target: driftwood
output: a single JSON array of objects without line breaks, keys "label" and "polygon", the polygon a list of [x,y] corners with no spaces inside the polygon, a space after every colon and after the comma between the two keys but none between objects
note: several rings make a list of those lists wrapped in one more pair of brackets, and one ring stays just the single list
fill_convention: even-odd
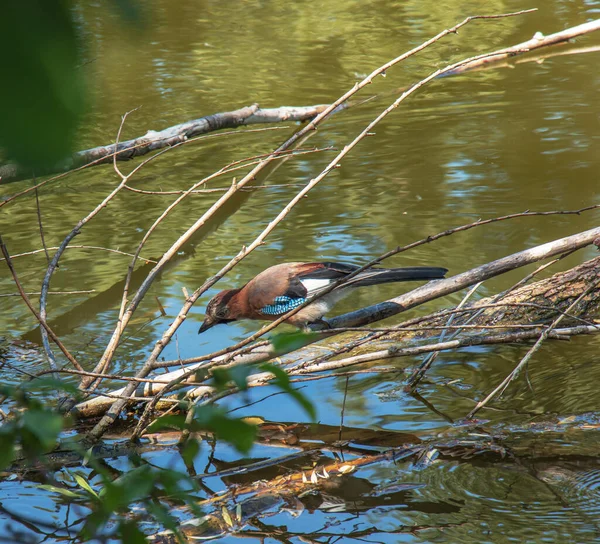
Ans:
[{"label": "driftwood", "polygon": [[[177,145],[197,136],[219,130],[254,124],[293,122],[310,120],[326,109],[328,105],[320,105],[296,107],[283,106],[276,108],[261,109],[255,104],[234,111],[217,113],[186,122],[157,131],[150,130],[143,136],[115,144],[105,145],[77,152],[67,160],[48,170],[44,174],[63,172],[81,167],[111,163],[114,157],[120,161],[129,160],[163,148]],[[15,164],[8,164],[0,167],[0,183],[12,182],[31,177],[31,172]]]},{"label": "driftwood", "polygon": [[[565,311],[572,302],[583,294],[588,286],[598,279],[600,272],[600,257],[596,257],[564,272],[557,273],[550,277],[519,288],[507,294],[499,301],[495,301],[495,297],[487,297],[465,307],[455,315],[452,325],[457,328],[468,323],[467,327],[493,327],[497,325],[515,326],[536,324],[540,325],[550,323],[559,314]],[[448,311],[442,311],[413,320],[409,323],[416,328],[412,331],[390,332],[389,338],[396,338],[404,341],[417,337],[422,338],[436,334],[440,331],[435,327],[444,327],[447,323],[449,315]],[[567,315],[562,325],[566,327],[588,324],[600,314],[600,286],[596,286],[591,292],[587,293],[576,309]]]},{"label": "driftwood", "polygon": [[[443,295],[451,293],[513,269],[594,243],[600,235],[600,227],[512,255],[450,278],[429,283],[417,289],[388,301],[332,319],[330,323],[333,328],[360,326],[388,317]],[[587,288],[590,277],[596,277],[600,270],[600,257],[567,272],[522,288],[511,294],[510,299],[503,299],[495,310],[487,309],[478,318],[477,325],[528,325],[535,321],[542,324],[554,316]],[[201,362],[160,376],[161,383],[142,383],[137,386],[136,396],[149,398],[165,389],[165,381],[178,380],[184,385],[197,379],[196,374],[199,370],[208,371],[212,366],[243,364],[255,364],[269,359],[282,353],[276,353],[271,345],[262,345],[250,352],[234,357],[226,355],[213,360]],[[115,399],[100,395],[77,405],[74,410],[79,416],[98,416],[113,404]],[[599,289],[595,288],[577,310],[581,317],[576,323],[581,324],[581,319],[589,319],[598,312]],[[296,369],[296,375],[343,368],[337,360],[327,365],[306,363]],[[359,356],[352,364],[399,356],[397,350]],[[449,314],[443,313],[420,319],[419,325],[424,327],[442,324]],[[187,393],[190,398],[204,397],[212,394],[211,386],[200,386]],[[252,376],[250,385],[260,385],[270,382],[271,376],[268,372]],[[521,341],[539,336],[539,331],[530,332],[513,341]],[[319,338],[330,336],[335,331],[321,331]],[[110,394],[119,398],[124,392],[123,388]],[[424,351],[411,352],[409,347],[406,355],[413,355]],[[554,309],[547,303],[556,303],[558,309]],[[472,312],[471,308],[465,308],[461,312]],[[309,337],[307,343],[317,340]],[[506,315],[506,323],[501,316]],[[509,303],[515,306],[501,305]],[[448,349],[452,346],[437,349]]]}]

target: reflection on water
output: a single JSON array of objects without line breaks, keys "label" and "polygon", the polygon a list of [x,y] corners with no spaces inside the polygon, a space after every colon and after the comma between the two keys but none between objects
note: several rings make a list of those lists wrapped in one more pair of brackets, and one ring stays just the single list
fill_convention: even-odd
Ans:
[{"label": "reflection on water", "polygon": [[[598,53],[593,52],[483,71],[435,82],[397,110],[291,213],[265,244],[204,295],[165,353],[165,358],[190,357],[228,345],[257,328],[252,322],[216,327],[200,338],[196,334],[205,304],[218,290],[240,285],[269,265],[291,260],[337,260],[362,263],[390,249],[459,224],[523,210],[576,209],[598,201]],[[378,65],[480,9],[482,2],[382,2],[329,1],[314,5],[276,1],[235,3],[198,0],[186,3],[154,2],[144,34],[130,34],[101,4],[80,2],[76,8],[88,43],[88,69],[95,83],[95,104],[80,135],[81,148],[113,142],[121,114],[142,104],[125,125],[126,138],[212,113],[257,102],[264,107],[328,103]],[[597,537],[597,467],[560,466],[518,470],[514,466],[440,463],[404,477],[393,464],[347,480],[344,491],[311,498],[304,506],[313,516],[279,513],[269,519],[270,526],[286,525],[290,534],[322,530],[329,535],[365,532],[384,542],[594,541]],[[260,181],[267,187],[245,193],[221,211],[161,276],[136,314],[130,333],[117,354],[116,370],[133,373],[184,302],[183,288],[192,291],[250,242],[293,196],[299,186],[318,174],[332,155],[323,153],[291,159]],[[345,404],[345,424],[365,429],[434,434],[463,417],[480,397],[501,380],[523,352],[519,347],[441,353],[420,393],[427,403],[404,394],[399,386],[402,374],[352,376]],[[375,98],[338,114],[306,142],[310,146],[342,148],[406,86],[445,63],[528,39],[538,30],[548,34],[597,16],[598,2],[536,1],[526,7],[540,7],[538,14],[497,21],[478,21],[389,73],[365,91]],[[96,250],[67,250],[51,283],[54,291],[95,289],[93,295],[53,296],[49,302],[50,323],[88,368],[94,365],[114,326],[129,258]],[[567,344],[550,344],[540,351],[528,369],[534,389],[519,381],[484,416],[492,421],[523,422],[538,414],[598,411],[598,339],[582,338]],[[453,274],[522,249],[597,225],[597,213],[578,216],[527,218],[474,229],[391,259],[390,265],[444,265]],[[210,139],[164,155],[144,168],[130,183],[148,191],[183,190],[229,162],[270,151],[297,127]],[[119,183],[109,165],[65,178],[39,191],[46,242],[54,246]],[[123,193],[81,232],[75,243],[134,251],[144,232],[174,197]],[[19,381],[19,365],[33,373],[46,365],[38,349],[39,334],[26,307],[16,297],[0,298],[0,324],[4,382]],[[41,247],[33,196],[2,208],[2,234],[12,254]],[[142,254],[155,259],[214,201],[214,193],[189,197],[152,236]],[[339,426],[346,380],[310,381],[303,391],[318,404],[320,423]],[[32,512],[61,510],[42,494],[14,483],[0,485],[3,526],[14,514],[10,500],[27,495]],[[305,417],[298,407],[273,396],[252,407],[253,414],[297,422]],[[25,289],[38,292],[46,260],[43,253],[14,260]],[[398,285],[387,285],[360,292],[336,308],[340,313],[397,295]],[[522,271],[486,282],[477,293],[483,297],[513,284]],[[486,14],[522,8],[517,1],[499,0],[484,5]],[[0,279],[0,293],[16,292],[5,268]],[[2,187],[2,197],[29,187],[30,180]],[[594,254],[589,249],[560,262],[565,268]],[[461,293],[419,311],[426,311],[459,302]],[[150,266],[140,263],[133,278],[137,285]],[[258,446],[254,456],[274,457],[273,448]],[[597,45],[598,36],[588,36],[577,45]],[[414,367],[419,360],[394,361],[394,365]],[[228,187],[230,178],[216,181],[210,187]],[[156,297],[168,314],[162,317]]]}]

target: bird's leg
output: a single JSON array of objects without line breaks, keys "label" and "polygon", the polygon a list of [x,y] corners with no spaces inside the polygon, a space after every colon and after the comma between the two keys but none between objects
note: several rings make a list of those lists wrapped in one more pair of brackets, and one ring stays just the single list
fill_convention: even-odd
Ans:
[{"label": "bird's leg", "polygon": [[310,323],[310,325],[319,325],[321,329],[331,329],[332,327],[329,322],[328,322],[322,317]]}]

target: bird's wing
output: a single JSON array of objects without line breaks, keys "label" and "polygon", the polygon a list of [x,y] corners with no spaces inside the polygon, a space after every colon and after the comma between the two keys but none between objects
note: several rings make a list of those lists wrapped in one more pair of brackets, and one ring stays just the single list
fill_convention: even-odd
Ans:
[{"label": "bird's wing", "polygon": [[287,289],[280,295],[273,297],[269,304],[263,305],[259,311],[263,314],[273,316],[279,316],[284,314],[299,306],[306,301],[309,295],[307,289],[298,276],[292,276],[288,282]]},{"label": "bird's wing", "polygon": [[342,263],[325,262],[321,263],[307,263],[294,279],[301,284],[306,291],[306,297],[312,297],[318,295],[332,284],[344,278],[356,270],[359,266]]},{"label": "bird's wing", "polygon": [[299,306],[307,300],[306,298],[301,298],[297,297],[295,298],[284,295],[275,297],[273,303],[265,306],[260,309],[260,312],[265,315],[278,316],[285,314],[295,308]]}]

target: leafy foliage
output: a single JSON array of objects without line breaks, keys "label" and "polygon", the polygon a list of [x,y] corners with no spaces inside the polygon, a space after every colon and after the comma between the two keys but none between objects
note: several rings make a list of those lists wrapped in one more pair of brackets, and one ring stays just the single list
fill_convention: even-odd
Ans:
[{"label": "leafy foliage", "polygon": [[[169,415],[161,417],[148,428],[151,433],[166,428],[175,428],[192,432],[208,431],[218,438],[226,441],[233,445],[238,451],[245,453],[249,451],[253,444],[257,433],[256,426],[238,418],[233,418],[228,415],[225,409],[215,406],[208,405],[195,408],[194,417],[191,423],[187,423],[184,416],[176,415]],[[194,450],[189,450],[186,454],[189,460]]]},{"label": "leafy foliage", "polygon": [[318,336],[316,333],[299,331],[292,332],[288,332],[275,334],[270,337],[270,341],[274,349],[277,354],[291,352],[304,346]]},{"label": "leafy foliage", "polygon": [[70,385],[52,378],[44,378],[26,382],[19,387],[5,386],[0,386],[0,393],[8,398],[13,400],[15,404],[14,414],[0,428],[0,469],[6,468],[15,458],[15,448],[20,444],[23,457],[31,460],[36,459],[41,455],[50,451],[54,448],[65,423],[65,418],[59,414],[46,408],[39,399],[34,396],[34,392],[38,394],[40,390],[67,391],[77,398],[77,390]]},{"label": "leafy foliage", "polygon": [[241,365],[230,368],[215,368],[212,372],[214,383],[218,391],[226,390],[229,383],[233,383],[240,391],[247,391],[247,378],[251,373],[251,367],[244,365]]},{"label": "leafy foliage", "polygon": [[289,377],[285,371],[279,367],[271,364],[266,363],[259,366],[263,370],[272,373],[275,377],[272,383],[287,393],[299,403],[313,421],[316,420],[316,410],[313,404],[309,401],[307,397],[297,390],[291,385]]}]

